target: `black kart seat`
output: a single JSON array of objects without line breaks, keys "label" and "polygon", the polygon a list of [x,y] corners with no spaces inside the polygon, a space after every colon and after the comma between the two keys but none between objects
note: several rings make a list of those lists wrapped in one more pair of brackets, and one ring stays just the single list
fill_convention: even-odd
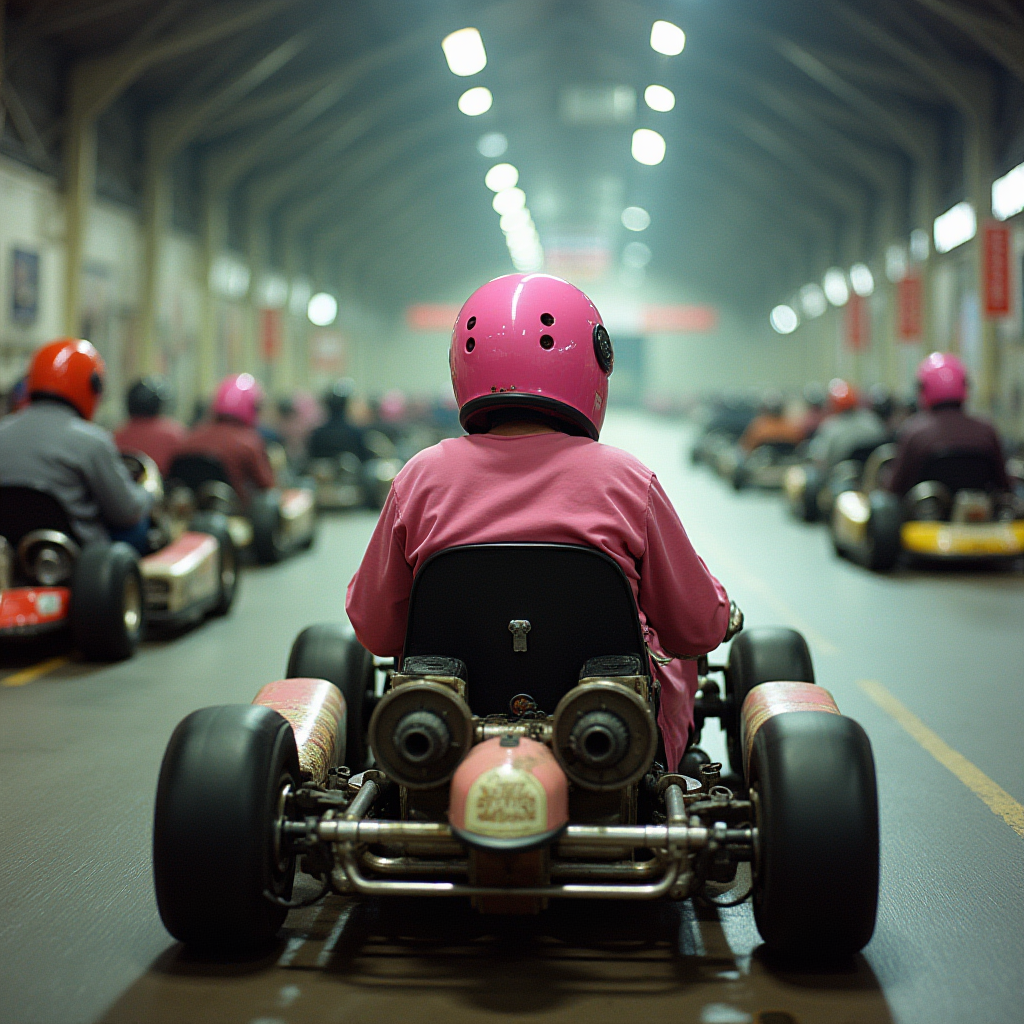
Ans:
[{"label": "black kart seat", "polygon": [[215,457],[198,453],[189,453],[175,457],[167,475],[169,479],[176,480],[195,491],[203,484],[210,482],[218,482],[231,485],[226,469],[221,461]]},{"label": "black kart seat", "polygon": [[81,542],[76,535],[67,512],[60,501],[46,492],[27,487],[5,485],[0,487],[0,533],[15,550],[25,535],[36,530],[53,530],[64,534],[74,540]]},{"label": "black kart seat", "polygon": [[1002,490],[1003,476],[999,462],[988,453],[964,450],[945,450],[930,456],[924,463],[917,482],[932,481],[943,484],[952,493],[966,489],[992,492]]},{"label": "black kart seat", "polygon": [[435,554],[420,568],[412,586],[404,658],[429,655],[461,659],[467,666],[469,703],[475,715],[507,714],[512,696],[528,693],[543,712],[551,713],[563,695],[578,682],[582,666],[592,658],[633,655],[648,674],[646,650],[632,589],[620,566],[609,556],[593,548],[572,545],[514,543],[457,546]]}]

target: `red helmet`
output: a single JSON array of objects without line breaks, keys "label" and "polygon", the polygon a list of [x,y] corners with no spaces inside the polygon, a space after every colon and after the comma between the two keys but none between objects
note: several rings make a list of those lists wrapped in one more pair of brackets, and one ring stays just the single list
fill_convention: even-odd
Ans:
[{"label": "red helmet", "polygon": [[830,383],[828,389],[829,408],[832,413],[840,413],[856,409],[860,403],[859,395],[856,388],[844,379],[834,378]]},{"label": "red helmet", "polygon": [[33,358],[28,375],[28,390],[30,398],[43,397],[56,397],[68,403],[86,420],[91,420],[103,389],[105,373],[105,362],[91,343],[83,339],[64,338],[49,343],[38,350]]},{"label": "red helmet", "polygon": [[228,376],[219,385],[212,406],[213,412],[216,416],[227,417],[237,420],[247,426],[255,427],[264,396],[262,387],[251,374],[243,373]]},{"label": "red helmet", "polygon": [[966,398],[967,388],[966,367],[956,355],[934,352],[924,359],[919,365],[917,373],[921,402],[927,408],[946,403],[963,403]]},{"label": "red helmet", "polygon": [[460,311],[452,336],[450,363],[453,385],[463,427],[471,433],[487,431],[491,414],[500,410],[538,411],[557,418],[568,432],[597,439],[604,420],[613,355],[611,341],[596,307],[582,291],[562,280],[546,274],[514,274],[497,278],[476,290]]}]

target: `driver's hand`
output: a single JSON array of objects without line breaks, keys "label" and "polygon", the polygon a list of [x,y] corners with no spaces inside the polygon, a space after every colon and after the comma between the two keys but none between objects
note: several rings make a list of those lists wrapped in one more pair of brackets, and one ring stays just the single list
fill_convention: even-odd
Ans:
[{"label": "driver's hand", "polygon": [[744,616],[742,611],[738,606],[735,601],[731,601],[728,625],[726,633],[723,642],[730,640],[743,629],[744,621]]}]

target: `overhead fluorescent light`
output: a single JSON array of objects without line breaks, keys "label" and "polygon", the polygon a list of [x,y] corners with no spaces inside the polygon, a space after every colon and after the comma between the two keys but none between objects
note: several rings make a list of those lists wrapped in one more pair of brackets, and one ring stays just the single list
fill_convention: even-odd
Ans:
[{"label": "overhead fluorescent light", "polygon": [[486,54],[480,33],[476,28],[464,28],[450,34],[444,38],[441,45],[450,70],[454,74],[461,77],[471,76],[483,70],[487,62]]},{"label": "overhead fluorescent light", "polygon": [[826,297],[821,287],[815,283],[809,283],[800,288],[799,296],[801,309],[805,316],[812,319],[819,317],[826,312],[828,304]]},{"label": "overhead fluorescent light", "polygon": [[492,107],[493,98],[490,90],[485,87],[475,87],[463,93],[458,100],[458,107],[460,111],[469,116],[478,116],[488,111]]},{"label": "overhead fluorescent light", "polygon": [[509,188],[496,193],[492,201],[492,207],[500,216],[525,207],[526,203],[525,193],[520,188]]},{"label": "overhead fluorescent light", "polygon": [[649,214],[645,209],[635,206],[630,206],[623,210],[621,217],[621,221],[624,227],[631,231],[638,232],[645,230],[650,225],[651,219]]},{"label": "overhead fluorescent light", "polygon": [[507,151],[508,143],[506,136],[499,132],[493,132],[482,135],[477,143],[477,150],[482,156],[493,159],[502,156]]},{"label": "overhead fluorescent light", "polygon": [[655,51],[668,56],[675,56],[683,51],[685,44],[685,34],[682,29],[668,21],[658,20],[653,23],[651,31],[650,44]]},{"label": "overhead fluorescent light", "polygon": [[336,298],[328,293],[320,292],[312,296],[309,300],[307,311],[308,320],[316,326],[324,327],[333,324],[337,317],[338,305]]},{"label": "overhead fluorescent light", "polygon": [[773,329],[779,334],[786,335],[793,333],[799,325],[799,319],[794,309],[787,304],[780,304],[773,308],[770,314],[770,323]]},{"label": "overhead fluorescent light", "polygon": [[1015,167],[1005,175],[993,182],[992,189],[992,213],[998,220],[1005,220],[1024,211],[1024,162]]},{"label": "overhead fluorescent light", "polygon": [[664,138],[656,131],[649,129],[637,129],[633,134],[632,139],[631,152],[634,159],[643,164],[652,166],[661,163],[665,156],[666,146]]},{"label": "overhead fluorescent light", "polygon": [[485,176],[485,186],[493,192],[499,192],[507,188],[511,188],[517,185],[519,174],[517,168],[509,163],[501,163],[491,167]]},{"label": "overhead fluorescent light", "polygon": [[640,270],[648,265],[652,257],[652,253],[649,247],[640,242],[630,242],[623,248],[623,261],[624,265],[633,270]]},{"label": "overhead fluorescent light", "polygon": [[864,263],[857,263],[850,268],[849,277],[850,283],[853,290],[858,296],[867,297],[873,293],[875,284],[873,275],[870,269]]},{"label": "overhead fluorescent light", "polygon": [[651,84],[645,89],[644,100],[650,109],[660,112],[667,112],[673,109],[676,101],[674,93],[665,86]]},{"label": "overhead fluorescent light", "polygon": [[933,233],[935,248],[938,253],[946,253],[975,237],[977,226],[975,210],[970,202],[964,201],[957,204],[935,219],[933,225]]},{"label": "overhead fluorescent light", "polygon": [[832,306],[841,307],[847,303],[849,298],[849,289],[846,276],[840,268],[833,267],[826,271],[822,282],[825,295]]}]

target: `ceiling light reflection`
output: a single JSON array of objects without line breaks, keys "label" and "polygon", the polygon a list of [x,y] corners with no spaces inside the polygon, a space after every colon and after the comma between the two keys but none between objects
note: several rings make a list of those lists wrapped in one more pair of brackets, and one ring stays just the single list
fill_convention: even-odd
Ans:
[{"label": "ceiling light reflection", "polygon": [[650,85],[644,91],[644,100],[650,109],[660,112],[667,112],[673,109],[676,101],[674,93],[666,87],[659,85]]},{"label": "ceiling light reflection", "polygon": [[495,193],[516,186],[519,176],[517,168],[508,163],[499,163],[490,168],[485,177],[485,186]]},{"label": "ceiling light reflection", "polygon": [[487,57],[479,31],[475,28],[465,28],[447,35],[441,43],[449,69],[457,76],[464,77],[476,74],[486,66]]},{"label": "ceiling light reflection", "polygon": [[621,221],[624,227],[633,232],[639,232],[644,230],[650,225],[651,219],[649,214],[645,209],[635,206],[625,208],[621,215]]},{"label": "ceiling light reflection", "polygon": [[459,97],[458,104],[459,110],[468,116],[477,116],[487,112],[492,107],[493,97],[489,89],[485,87],[475,87],[466,91]]},{"label": "ceiling light reflection", "polygon": [[786,335],[793,333],[799,325],[799,320],[795,311],[789,305],[781,304],[773,308],[770,314],[770,323],[773,329],[779,334]]},{"label": "ceiling light reflection", "polygon": [[655,51],[668,56],[675,56],[683,51],[685,44],[685,34],[682,29],[668,21],[658,20],[653,23],[651,31],[650,44]]},{"label": "ceiling light reflection", "polygon": [[649,166],[660,164],[664,158],[666,150],[666,144],[664,138],[656,131],[649,129],[637,129],[632,135],[631,154],[636,161]]}]

